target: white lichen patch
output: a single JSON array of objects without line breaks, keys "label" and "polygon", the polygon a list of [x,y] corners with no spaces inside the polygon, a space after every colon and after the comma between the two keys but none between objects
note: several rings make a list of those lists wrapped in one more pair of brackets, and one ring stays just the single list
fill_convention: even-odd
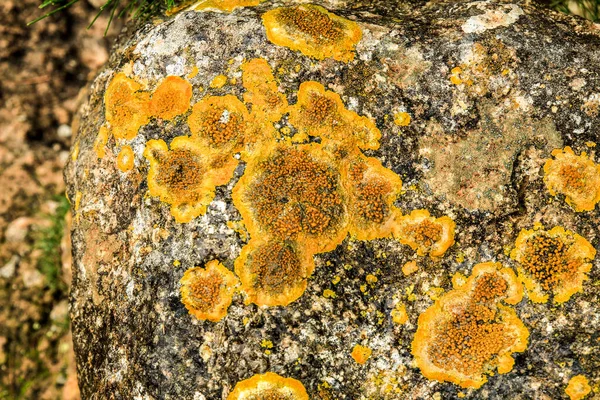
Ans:
[{"label": "white lichen patch", "polygon": [[507,27],[516,22],[523,13],[523,11],[519,6],[512,4],[506,6],[511,9],[507,13],[504,9],[489,10],[483,14],[470,17],[462,26],[462,30],[466,33],[482,33],[490,29],[494,29],[500,27]]}]

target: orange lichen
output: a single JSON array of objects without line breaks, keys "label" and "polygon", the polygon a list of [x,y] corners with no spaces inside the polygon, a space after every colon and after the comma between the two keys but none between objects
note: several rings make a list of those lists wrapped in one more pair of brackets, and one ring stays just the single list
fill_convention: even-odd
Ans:
[{"label": "orange lichen", "polygon": [[252,239],[242,250],[240,255],[235,262],[235,271],[241,281],[243,290],[247,296],[247,303],[252,303],[262,306],[275,306],[280,305],[285,306],[299,298],[305,291],[307,284],[307,279],[314,270],[314,262],[311,254],[306,253],[301,246],[292,241]]},{"label": "orange lichen", "polygon": [[391,236],[394,227],[396,214],[394,203],[402,188],[402,182],[399,176],[392,171],[383,167],[379,161],[372,157],[366,157],[361,154],[350,159],[342,168],[342,178],[348,194],[349,233],[359,240],[369,240]]},{"label": "orange lichen", "polygon": [[544,181],[550,194],[554,196],[559,193],[564,195],[566,202],[578,212],[594,210],[595,206],[600,200],[600,165],[595,163],[587,157],[585,151],[578,156],[568,146],[563,149],[555,149],[552,153],[554,159],[547,160],[544,166]]},{"label": "orange lichen", "polygon": [[583,375],[578,375],[571,378],[568,383],[565,393],[569,396],[570,400],[580,400],[584,398],[591,392],[591,388],[586,377]]},{"label": "orange lichen", "polygon": [[190,107],[190,101],[192,97],[192,85],[184,79],[177,76],[168,76],[161,82],[152,95],[149,106],[150,114],[154,117],[166,120],[171,120],[177,116],[185,113]]},{"label": "orange lichen", "polygon": [[302,145],[298,146],[276,146],[271,150],[264,149],[263,157],[256,157],[247,164],[245,173],[233,190],[233,202],[242,215],[246,227],[252,238],[267,234],[284,240],[294,240],[303,244],[308,252],[313,254],[332,250],[346,237],[344,198],[339,174],[329,156],[316,145]]},{"label": "orange lichen", "polygon": [[243,103],[235,95],[227,95],[223,96],[209,96],[204,98],[193,106],[192,112],[188,118],[188,124],[193,136],[206,146],[225,152],[236,152],[241,150],[243,144],[245,132],[247,126],[248,112]]},{"label": "orange lichen", "polygon": [[309,400],[308,394],[300,381],[292,378],[285,378],[270,372],[260,375],[255,375],[250,378],[237,383],[233,391],[228,395],[227,400]]},{"label": "orange lichen", "polygon": [[316,5],[300,5],[291,7],[281,7],[266,12],[263,16],[263,22],[266,29],[267,38],[274,44],[302,52],[303,54],[317,59],[332,58],[339,61],[346,62],[353,60],[355,47],[362,37],[362,31],[357,23],[335,15],[324,8]]},{"label": "orange lichen", "polygon": [[417,271],[418,269],[417,262],[414,260],[412,260],[405,263],[402,268],[402,271],[405,276],[407,276]]},{"label": "orange lichen", "polygon": [[301,83],[298,93],[298,102],[290,108],[289,120],[293,126],[297,128],[299,134],[316,137],[320,137],[324,146],[332,145],[345,147],[347,151],[357,147],[364,150],[369,149],[378,149],[381,133],[374,123],[368,118],[346,109],[339,95],[331,91],[326,91],[323,85],[317,82],[310,81]]},{"label": "orange lichen", "polygon": [[205,268],[194,267],[187,270],[180,281],[181,285],[181,300],[190,314],[201,320],[208,320],[214,322],[221,320],[227,314],[227,310],[231,303],[233,295],[238,285],[238,281],[234,274],[216,260],[212,260],[206,264]]},{"label": "orange lichen", "polygon": [[446,216],[438,218],[431,217],[427,210],[413,210],[410,215],[397,217],[397,223],[394,227],[394,237],[398,239],[401,243],[408,245],[420,256],[428,254],[432,257],[441,257],[454,242],[455,223],[452,219]]},{"label": "orange lichen", "polygon": [[214,10],[230,12],[237,8],[246,7],[256,6],[266,0],[201,0],[198,5],[196,5],[194,11]]},{"label": "orange lichen", "polygon": [[244,94],[244,101],[248,104],[252,104],[252,112],[258,116],[263,117],[272,122],[279,120],[286,110],[288,105],[285,95],[278,90],[278,86],[267,61],[261,58],[257,58],[244,63],[242,66],[243,76],[242,74],[243,85],[246,90]]},{"label": "orange lichen", "polygon": [[128,77],[123,73],[118,73],[111,81],[104,95],[105,111],[105,117],[110,126],[111,133],[118,139],[133,139],[137,134],[140,128],[149,121],[149,93],[142,91],[141,85],[134,80]]},{"label": "orange lichen", "polygon": [[351,353],[352,358],[354,359],[356,363],[361,364],[361,365],[366,363],[366,362],[370,357],[372,353],[372,350],[368,347],[357,344],[356,344],[353,349]]},{"label": "orange lichen", "polygon": [[466,388],[480,388],[487,380],[486,374],[492,374],[495,368],[501,374],[509,372],[514,364],[512,353],[526,350],[529,332],[517,315],[513,308],[503,304],[516,304],[522,299],[523,290],[511,268],[503,268],[500,263],[489,262],[476,265],[469,279],[460,287],[445,294],[432,306],[419,316],[418,327],[412,346],[412,353],[418,366],[425,377],[441,381],[449,381]]},{"label": "orange lichen", "polygon": [[222,75],[218,75],[211,81],[210,86],[212,88],[222,88],[227,82],[227,76],[220,74]]},{"label": "orange lichen", "polygon": [[130,146],[126,145],[121,148],[121,150],[118,155],[117,160],[117,166],[122,172],[126,172],[132,169],[134,165],[134,155],[133,150]]},{"label": "orange lichen", "polygon": [[104,126],[102,126],[99,131],[96,139],[94,143],[94,149],[96,153],[98,158],[101,159],[106,155],[106,145],[108,141],[108,129]]},{"label": "orange lichen", "polygon": [[532,230],[522,230],[519,234],[515,243],[515,247],[511,253],[511,257],[519,264],[518,269],[519,278],[524,284],[527,290],[528,296],[533,302],[543,303],[548,301],[549,293],[553,294],[555,303],[562,303],[568,300],[574,294],[583,290],[583,282],[588,279],[587,274],[593,265],[589,262],[596,256],[596,251],[590,243],[579,235],[558,226],[548,231],[539,228]]},{"label": "orange lichen", "polygon": [[150,161],[150,167],[148,175],[148,187],[151,195],[160,197],[160,200],[171,205],[171,212],[177,222],[186,223],[196,217],[205,213],[208,204],[213,200],[215,187],[226,184],[231,178],[237,165],[237,160],[218,153],[187,137],[177,137],[171,142],[170,151],[163,140],[150,140],[147,144],[143,155]]}]

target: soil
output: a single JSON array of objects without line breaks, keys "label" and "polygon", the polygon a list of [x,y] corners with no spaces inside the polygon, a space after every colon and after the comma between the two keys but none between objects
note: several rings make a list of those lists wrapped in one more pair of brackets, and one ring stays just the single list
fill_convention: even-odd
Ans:
[{"label": "soil", "polygon": [[40,0],[2,0],[0,7],[0,399],[79,399],[68,314],[68,292],[70,281],[70,245],[64,234],[68,207],[62,175],[62,170],[69,154],[75,114],[86,94],[84,88],[108,58],[108,49],[122,21],[115,21],[105,38],[104,33],[108,18],[102,15],[88,31],[86,27],[96,14],[95,8],[85,0],[66,11],[28,27],[26,23],[41,15]]}]

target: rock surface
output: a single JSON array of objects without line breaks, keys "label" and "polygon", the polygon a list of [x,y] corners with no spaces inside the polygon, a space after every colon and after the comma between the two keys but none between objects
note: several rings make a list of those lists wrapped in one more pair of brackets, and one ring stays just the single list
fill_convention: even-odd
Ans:
[{"label": "rock surface", "polygon": [[[295,5],[293,1],[268,2],[230,11],[186,10],[141,27],[123,37],[114,50],[108,67],[95,79],[65,175],[74,212],[71,316],[82,398],[91,399],[225,399],[239,382],[268,371],[302,383],[311,399],[553,399],[568,398],[565,389],[571,376],[587,376],[594,397],[600,394],[600,258],[591,254],[600,247],[600,212],[593,199],[591,210],[575,210],[568,192],[549,194],[552,151],[570,146],[578,157],[585,151],[594,162],[600,135],[600,26],[537,9],[529,4],[494,2],[421,2],[328,0],[315,2],[344,20],[330,18],[334,41],[357,25],[361,38],[327,54],[327,30],[315,49],[291,49],[268,38],[262,16],[277,7]],[[495,355],[484,361],[486,382],[480,385],[428,375],[415,356],[415,333],[426,325],[418,318],[427,310],[443,310],[448,294],[465,292],[475,281],[462,285],[477,264],[493,261],[522,278],[526,255],[516,255],[515,244],[520,231],[561,227],[591,244],[579,264],[583,288],[560,304],[558,290],[545,302],[533,302],[535,291],[524,277],[525,297],[511,296],[499,320],[516,315],[520,333],[526,326],[525,350],[512,346],[513,365],[505,371]],[[198,196],[182,179],[175,194],[156,194],[166,186],[165,170],[195,179],[198,174],[167,162],[177,145],[188,146],[201,130],[191,117],[202,98],[235,95],[255,129],[242,142],[216,153],[226,158],[212,164],[214,170],[231,168],[231,178],[215,184],[214,195],[194,203]],[[288,180],[268,171],[276,141],[282,149],[306,149],[308,159],[320,172],[314,182],[328,181],[314,191],[316,198],[335,185],[327,195],[339,207],[314,211],[336,231],[322,240],[302,223],[311,223],[303,213],[297,236],[257,226],[266,218],[239,206],[260,191],[268,177],[276,177],[282,191],[306,191],[302,174]],[[242,277],[243,259],[264,245],[251,243],[280,240],[295,251],[308,254],[301,289],[287,305],[260,306],[261,293],[253,295]],[[182,278],[189,269],[214,261],[243,279],[222,319],[202,320],[189,312],[182,300]],[[402,191],[387,190],[390,200],[361,198],[360,184],[343,190],[353,172],[343,173],[348,151],[387,183],[401,178]],[[413,210],[426,210],[454,235],[454,245],[435,252],[430,243],[421,243],[401,227]],[[322,83],[332,107],[335,92],[340,97],[331,131],[310,131],[309,108],[303,82]],[[592,161],[590,169],[559,173],[581,185],[576,191],[594,197],[596,188],[584,186],[599,174]],[[376,200],[372,213],[383,212],[381,226],[364,228],[350,212]],[[249,88],[253,72],[243,75],[248,61],[258,59],[274,78]],[[157,88],[167,76],[179,76],[177,96],[165,96],[168,107],[161,107]],[[289,227],[293,220],[280,218],[296,204],[284,195],[266,216]],[[550,270],[539,272],[546,293],[568,279]],[[120,75],[132,96],[112,102],[111,83]],[[276,85],[262,112],[257,97]],[[214,123],[229,124],[233,114],[225,111]],[[140,116],[139,105],[150,104],[148,115]],[[359,129],[371,139],[351,139]],[[191,98],[186,98],[184,81],[191,83]],[[482,342],[463,346],[489,346],[485,334]],[[130,107],[120,120],[118,107]],[[272,262],[272,273],[285,262]],[[477,297],[471,297],[464,304],[476,304]],[[558,269],[571,262],[560,259]]]}]

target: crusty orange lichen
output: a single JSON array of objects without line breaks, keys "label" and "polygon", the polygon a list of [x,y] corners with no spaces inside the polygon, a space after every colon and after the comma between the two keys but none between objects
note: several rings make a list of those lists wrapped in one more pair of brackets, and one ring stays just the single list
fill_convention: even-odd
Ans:
[{"label": "crusty orange lichen", "polygon": [[224,96],[209,96],[204,98],[194,105],[191,113],[188,118],[188,124],[193,136],[206,146],[219,150],[223,153],[239,152],[242,148],[248,117],[248,111],[242,102],[235,95],[226,95]]},{"label": "crusty orange lichen", "polygon": [[122,172],[126,172],[132,169],[134,165],[134,158],[135,158],[132,147],[125,144],[121,149],[118,155],[117,160],[117,166]]},{"label": "crusty orange lichen", "polygon": [[267,12],[263,15],[263,21],[268,39],[274,44],[302,52],[303,54],[317,59],[332,58],[339,61],[346,62],[353,60],[355,47],[362,37],[362,31],[357,23],[338,16],[317,5],[300,5],[296,6],[276,8]]},{"label": "crusty orange lichen", "polygon": [[309,400],[308,394],[300,381],[292,378],[286,378],[270,372],[260,375],[255,375],[250,378],[237,383],[233,391],[228,395],[227,400]]},{"label": "crusty orange lichen", "polygon": [[562,149],[555,149],[552,153],[554,159],[547,160],[544,166],[544,181],[548,190],[551,195],[563,194],[567,203],[578,212],[594,210],[596,204],[600,201],[600,165],[593,162],[584,152],[577,156],[569,146]]},{"label": "crusty orange lichen", "polygon": [[460,287],[445,294],[432,306],[419,316],[418,327],[412,345],[412,353],[418,366],[425,377],[440,381],[449,381],[466,388],[480,388],[487,380],[486,374],[492,374],[495,368],[501,374],[509,372],[514,364],[512,353],[526,350],[529,332],[512,307],[503,304],[516,304],[522,299],[523,290],[512,269],[503,267],[500,263],[489,262],[476,265],[469,279]]},{"label": "crusty orange lichen", "polygon": [[200,320],[208,320],[214,322],[221,320],[226,315],[239,282],[233,273],[215,259],[205,264],[205,268],[194,267],[187,270],[184,274],[181,280],[181,300],[190,313]]},{"label": "crusty orange lichen", "polygon": [[182,78],[177,76],[168,76],[160,83],[152,95],[149,106],[150,114],[154,117],[166,120],[171,120],[177,116],[185,113],[190,107],[190,101],[192,97],[192,86],[189,82]]},{"label": "crusty orange lichen", "polygon": [[99,159],[103,159],[106,154],[106,147],[108,140],[108,129],[104,126],[102,126],[99,131],[96,139],[94,143],[94,149]]},{"label": "crusty orange lichen", "polygon": [[432,257],[441,257],[451,245],[454,244],[455,224],[453,220],[446,216],[434,219],[427,210],[413,210],[409,215],[397,217],[397,223],[394,227],[394,237],[398,239],[401,243],[408,245],[420,256],[428,254]]},{"label": "crusty orange lichen", "polygon": [[133,79],[129,78],[123,73],[118,73],[111,81],[104,95],[105,111],[105,117],[110,126],[110,130],[114,137],[118,139],[133,139],[137,134],[140,128],[149,121],[149,96],[148,92],[142,91],[141,85]]},{"label": "crusty orange lichen", "polygon": [[289,122],[298,129],[298,134],[316,137],[320,137],[325,147],[332,144],[352,150],[357,147],[364,150],[369,149],[378,149],[381,133],[374,123],[368,118],[346,109],[339,95],[331,91],[326,91],[323,85],[317,82],[310,81],[301,83],[298,93],[298,102],[290,108]]},{"label": "crusty orange lichen", "polygon": [[357,344],[353,347],[351,354],[351,355],[355,362],[359,364],[365,364],[370,357],[372,353],[372,350],[368,347]]},{"label": "crusty orange lichen", "polygon": [[239,277],[242,284],[242,288],[247,297],[247,303],[252,303],[262,306],[275,306],[280,305],[285,306],[299,298],[305,291],[307,284],[307,279],[314,270],[314,262],[311,254],[306,252],[299,244],[291,241],[273,239],[269,240],[259,239],[252,239],[242,250],[240,255],[235,262],[235,272]]},{"label": "crusty orange lichen", "polygon": [[186,223],[196,217],[205,213],[208,204],[213,200],[215,187],[226,184],[231,178],[237,165],[237,160],[226,155],[221,155],[188,137],[177,137],[171,142],[170,151],[163,140],[150,140],[147,144],[144,153],[144,157],[149,160],[148,187],[151,195],[160,197],[160,200],[171,205],[171,212],[177,222]]},{"label": "crusty orange lichen", "polygon": [[519,264],[518,269],[519,278],[524,284],[527,290],[528,297],[534,302],[541,303],[548,301],[549,293],[553,294],[555,303],[562,303],[568,300],[574,294],[583,290],[583,284],[592,266],[590,262],[596,256],[596,251],[592,245],[581,236],[558,226],[547,232],[540,227],[532,230],[522,229],[515,242],[515,247],[511,253],[511,257]]},{"label": "crusty orange lichen", "polygon": [[369,240],[391,236],[395,223],[396,211],[394,203],[402,188],[402,182],[399,176],[392,171],[383,167],[378,159],[360,154],[349,159],[342,168],[342,178],[348,194],[349,233],[358,240]]},{"label": "crusty orange lichen", "polygon": [[346,214],[344,204],[344,197],[339,174],[329,156],[316,145],[304,145],[294,146],[273,144],[273,149],[263,149],[262,157],[257,156],[248,162],[245,173],[233,189],[232,195],[234,204],[241,214],[245,225],[252,238],[267,235],[285,240],[294,240],[302,244],[309,253],[314,254],[333,250],[346,236]]},{"label": "crusty orange lichen", "polygon": [[230,12],[237,8],[256,6],[266,0],[201,0],[194,8],[195,11],[216,10],[221,11]]},{"label": "crusty orange lichen", "polygon": [[261,58],[255,58],[241,65],[243,73],[242,77],[243,85],[246,90],[244,94],[244,101],[248,104],[252,104],[252,113],[256,114],[260,117],[265,118],[271,122],[279,120],[286,110],[288,104],[285,95],[278,90],[278,86],[273,75],[271,68],[266,60]]},{"label": "crusty orange lichen", "polygon": [[565,393],[569,396],[570,400],[580,400],[584,398],[591,392],[591,388],[586,377],[583,375],[578,375],[573,377],[569,380],[566,390],[565,388]]}]

